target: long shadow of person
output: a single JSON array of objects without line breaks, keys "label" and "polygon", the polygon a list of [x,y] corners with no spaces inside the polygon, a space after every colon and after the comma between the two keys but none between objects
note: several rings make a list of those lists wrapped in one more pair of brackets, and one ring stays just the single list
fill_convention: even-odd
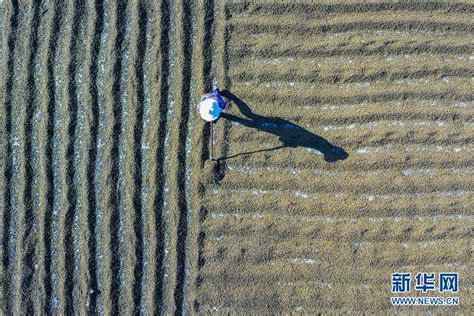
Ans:
[{"label": "long shadow of person", "polygon": [[269,117],[260,115],[253,113],[249,106],[243,101],[227,90],[223,90],[220,94],[236,104],[240,111],[247,119],[238,117],[234,115],[223,112],[221,117],[238,123],[245,126],[276,135],[282,144],[276,147],[241,153],[235,155],[220,158],[219,160],[224,160],[236,157],[242,155],[246,155],[259,152],[272,151],[288,147],[292,148],[301,147],[317,150],[324,155],[324,160],[328,162],[333,162],[346,159],[349,155],[343,148],[335,146],[325,139],[311,132],[304,128],[286,120],[278,117]]}]

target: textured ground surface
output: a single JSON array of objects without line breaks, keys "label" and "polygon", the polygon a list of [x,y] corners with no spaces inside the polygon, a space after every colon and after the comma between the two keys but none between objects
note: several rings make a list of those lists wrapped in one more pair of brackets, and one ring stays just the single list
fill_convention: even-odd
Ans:
[{"label": "textured ground surface", "polygon": [[[389,304],[391,272],[460,272],[460,306],[431,308],[439,312],[472,312],[473,288],[474,124],[473,79],[474,75],[473,22],[474,5],[468,1],[390,3],[383,1],[248,5],[209,0],[183,1],[120,0],[30,1],[8,0],[1,2],[1,82],[2,160],[0,301],[3,313],[97,313],[282,312],[399,311]],[[230,102],[228,113],[215,124],[217,166],[202,162],[208,157],[209,129],[197,116],[192,105],[213,82],[223,87]]]}]

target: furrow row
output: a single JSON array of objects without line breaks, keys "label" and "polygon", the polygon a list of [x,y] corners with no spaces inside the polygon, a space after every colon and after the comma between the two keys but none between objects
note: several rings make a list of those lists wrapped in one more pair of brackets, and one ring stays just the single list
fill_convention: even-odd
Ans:
[{"label": "furrow row", "polygon": [[[30,244],[33,227],[29,222],[29,217],[33,212],[28,204],[29,194],[26,190],[31,183],[29,171],[28,158],[24,156],[31,148],[31,143],[25,140],[24,136],[29,128],[29,123],[26,118],[29,114],[28,102],[31,96],[27,96],[23,91],[27,91],[30,77],[27,65],[21,61],[17,56],[13,61],[14,74],[11,95],[12,108],[11,113],[11,133],[7,139],[11,143],[12,157],[12,175],[10,179],[12,188],[11,205],[11,212],[14,219],[11,224],[13,244],[12,265],[9,272],[14,274],[9,279],[11,288],[13,304],[12,313],[33,312],[33,304],[26,293],[21,290],[24,283],[27,291],[34,287],[30,268],[34,269],[32,248]],[[28,43],[35,36],[30,31],[29,26],[35,22],[32,16],[34,9],[29,3],[19,2],[19,23],[15,32],[17,33],[15,49],[20,57],[23,53],[28,57],[29,50]],[[27,272],[21,268],[25,265]]]},{"label": "furrow row", "polygon": [[[204,203],[207,210],[213,212],[231,213],[237,211],[242,214],[262,213],[266,214],[270,212],[281,215],[285,214],[301,216],[311,216],[316,214],[320,216],[330,216],[337,214],[344,216],[364,217],[371,216],[389,216],[394,213],[399,216],[424,215],[448,215],[460,213],[468,213],[473,206],[472,191],[468,190],[425,192],[421,189],[415,193],[410,194],[404,193],[376,193],[362,187],[363,193],[348,195],[355,189],[349,188],[335,192],[305,191],[296,187],[292,193],[281,190],[271,190],[259,188],[255,188],[248,190],[228,190],[216,191],[214,196]],[[240,198],[234,198],[237,194]]]},{"label": "furrow row", "polygon": [[[114,86],[116,83],[114,78],[116,72],[115,68],[119,66],[115,61],[114,48],[114,42],[117,37],[117,12],[116,2],[106,0],[102,3],[96,2],[97,14],[102,4],[104,12],[102,29],[97,19],[95,26],[98,31],[102,30],[100,37],[100,46],[95,48],[98,52],[97,60],[91,64],[98,68],[91,73],[97,73],[96,81],[92,82],[91,93],[93,98],[92,110],[96,115],[94,124],[97,128],[97,138],[93,137],[91,141],[91,146],[96,140],[97,155],[95,161],[90,161],[89,167],[94,168],[94,176],[89,175],[88,181],[94,185],[88,189],[95,191],[89,193],[89,199],[88,203],[91,207],[91,211],[88,215],[88,227],[89,231],[88,246],[89,251],[93,251],[96,245],[96,254],[93,254],[88,263],[88,268],[97,270],[97,284],[91,279],[88,301],[86,305],[88,312],[112,313],[113,291],[118,291],[118,284],[112,281],[118,274],[112,269],[119,266],[116,256],[118,249],[109,244],[118,242],[117,223],[112,221],[116,219],[116,208],[117,178],[111,171],[116,168],[117,157],[114,139],[114,108],[120,106],[116,101]],[[92,159],[95,153],[92,146],[90,159]],[[93,235],[95,230],[97,241]],[[96,17],[101,18],[101,14]]]},{"label": "furrow row", "polygon": [[465,226],[462,221],[447,217],[440,221],[432,221],[425,215],[425,220],[415,221],[406,226],[400,225],[400,221],[395,221],[396,217],[375,222],[370,221],[369,217],[354,218],[335,217],[330,226],[324,220],[318,221],[313,221],[311,226],[306,226],[304,222],[280,221],[274,218],[265,219],[260,225],[254,225],[255,219],[250,216],[243,217],[238,221],[226,221],[209,217],[204,224],[205,230],[210,240],[220,241],[226,243],[235,239],[253,236],[260,238],[269,238],[269,240],[290,240],[294,238],[301,240],[309,240],[313,239],[346,242],[380,242],[396,240],[400,242],[420,242],[441,241],[449,235],[451,239],[460,239],[469,238],[471,231],[470,227]]},{"label": "furrow row", "polygon": [[[88,211],[87,204],[87,182],[85,176],[87,171],[85,169],[87,157],[83,154],[87,153],[87,145],[86,141],[89,137],[89,123],[86,117],[87,108],[90,103],[86,83],[89,77],[88,72],[90,57],[89,46],[84,44],[90,35],[90,26],[85,18],[91,13],[91,4],[85,1],[75,1],[73,11],[73,25],[69,47],[70,62],[68,66],[68,92],[69,96],[67,129],[68,135],[68,142],[64,144],[66,148],[66,169],[68,187],[67,192],[68,207],[65,211],[64,228],[64,244],[65,268],[61,273],[65,274],[64,290],[65,311],[70,312],[83,311],[85,307],[86,295],[88,288],[86,284],[80,283],[81,277],[80,272],[86,261],[81,255],[80,249],[81,233],[78,227],[86,227],[85,215]],[[85,275],[87,275],[86,269],[84,269]]]},{"label": "furrow row", "polygon": [[442,65],[449,68],[456,68],[460,66],[469,66],[474,58],[471,54],[453,54],[449,53],[436,55],[425,52],[418,52],[414,54],[406,54],[401,51],[397,54],[377,54],[369,56],[359,55],[337,56],[333,56],[314,58],[310,57],[274,57],[254,56],[241,57],[231,60],[230,69],[233,72],[238,72],[238,69],[245,69],[250,66],[254,67],[258,71],[267,67],[274,67],[276,72],[280,73],[285,67],[297,69],[299,71],[303,72],[319,71],[321,75],[328,74],[355,73],[360,69],[368,70],[385,68],[390,69],[403,69],[407,71],[411,69],[415,70],[419,67],[438,67]]},{"label": "furrow row", "polygon": [[188,213],[190,202],[188,194],[189,180],[188,176],[190,169],[187,151],[189,145],[188,140],[188,126],[191,122],[190,117],[192,94],[192,58],[193,52],[192,37],[196,27],[195,11],[192,1],[185,0],[176,2],[172,5],[175,11],[176,31],[174,35],[174,41],[176,45],[176,56],[174,74],[176,104],[173,119],[170,125],[170,132],[172,136],[170,140],[170,157],[171,163],[169,172],[170,180],[170,188],[169,203],[173,221],[170,226],[170,234],[171,238],[170,251],[173,257],[170,261],[171,274],[173,278],[169,283],[169,288],[173,295],[173,307],[171,311],[177,314],[187,313],[188,307],[186,300],[189,272],[187,268],[188,252],[187,246],[189,217]]},{"label": "furrow row", "polygon": [[11,137],[12,135],[12,122],[13,98],[12,94],[13,88],[15,49],[16,44],[19,9],[17,1],[13,0],[11,6],[2,6],[2,11],[3,15],[0,23],[2,27],[1,52],[1,67],[2,69],[0,85],[1,121],[2,126],[1,131],[1,144],[2,148],[0,169],[2,173],[2,180],[0,183],[2,197],[0,200],[0,211],[1,219],[0,223],[2,242],[0,249],[0,253],[2,260],[0,272],[3,276],[4,281],[1,285],[0,298],[1,303],[1,308],[6,311],[12,311],[11,295],[6,293],[11,293],[11,283],[13,275],[12,270],[13,261],[12,244],[15,240],[11,234],[11,228],[14,218],[11,200],[12,196],[12,187],[11,187],[13,171],[13,149]]},{"label": "furrow row", "polygon": [[33,115],[33,119],[32,136],[32,145],[33,201],[33,206],[37,214],[34,225],[37,227],[36,262],[37,283],[34,291],[35,303],[35,313],[47,313],[49,310],[51,297],[48,293],[49,289],[47,280],[51,277],[46,271],[50,271],[49,260],[48,262],[46,237],[51,233],[47,229],[50,219],[48,213],[50,209],[48,193],[49,181],[48,175],[49,173],[47,149],[48,142],[47,137],[47,130],[49,122],[49,115],[48,111],[51,93],[49,68],[49,55],[51,51],[51,42],[52,30],[54,26],[52,22],[56,13],[51,4],[49,10],[43,14],[39,20],[38,33],[42,35],[43,39],[38,41],[38,48],[34,63],[34,85],[29,89],[36,89],[34,96],[35,111]]},{"label": "furrow row", "polygon": [[296,23],[292,20],[275,21],[275,19],[265,20],[259,23],[258,18],[254,18],[249,21],[245,19],[235,19],[232,23],[232,27],[238,30],[245,30],[254,34],[263,33],[270,33],[284,36],[303,35],[308,33],[315,34],[319,34],[338,33],[350,31],[354,29],[361,30],[395,30],[406,31],[411,30],[455,32],[459,34],[473,34],[474,26],[467,16],[463,19],[459,17],[459,22],[455,17],[451,20],[447,19],[442,19],[438,20],[427,17],[423,19],[414,16],[400,17],[397,16],[397,20],[391,20],[383,17],[379,17],[372,20],[365,19],[361,21],[359,16],[352,21],[334,21],[328,23],[324,21],[316,23]]},{"label": "furrow row", "polygon": [[440,1],[434,2],[396,2],[392,3],[372,1],[367,2],[353,1],[341,2],[335,3],[331,1],[323,1],[320,3],[311,3],[303,2],[287,4],[281,3],[243,5],[243,3],[233,3],[229,5],[229,9],[239,14],[243,13],[252,14],[269,14],[282,15],[290,13],[293,14],[315,14],[319,15],[349,13],[372,13],[404,11],[422,13],[426,12],[430,13],[434,11],[451,12],[456,12],[463,13],[470,12],[474,9],[472,4],[467,1],[453,2]]},{"label": "furrow row", "polygon": [[[167,78],[169,63],[169,37],[168,33],[169,15],[164,1],[160,4],[153,3],[146,1],[146,11],[140,15],[147,25],[146,36],[146,44],[143,69],[143,129],[141,150],[142,154],[142,169],[143,185],[141,194],[142,204],[142,212],[141,216],[143,233],[143,267],[142,286],[136,291],[141,291],[141,307],[137,312],[152,311],[159,314],[163,309],[164,235],[163,206],[164,182],[162,178],[164,159],[163,153],[164,149],[164,137],[166,129],[167,95]],[[157,82],[152,78],[158,78]],[[142,14],[146,14],[146,18]]]},{"label": "furrow row", "polygon": [[409,45],[404,44],[396,46],[394,45],[383,45],[376,47],[369,47],[365,44],[358,47],[344,47],[329,49],[318,49],[290,48],[281,50],[277,47],[271,47],[263,49],[258,49],[254,50],[250,48],[243,46],[238,49],[233,50],[231,54],[231,58],[244,58],[248,57],[253,58],[316,58],[345,57],[351,57],[355,58],[361,56],[367,58],[369,55],[371,58],[380,56],[409,55],[423,54],[440,55],[467,55],[472,54],[472,46],[468,44],[462,45],[440,45],[427,42],[416,42]]}]

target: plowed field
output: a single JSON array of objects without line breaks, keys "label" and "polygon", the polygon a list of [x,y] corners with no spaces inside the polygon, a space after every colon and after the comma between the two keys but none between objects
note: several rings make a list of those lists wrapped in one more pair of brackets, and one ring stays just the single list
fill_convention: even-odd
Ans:
[{"label": "plowed field", "polygon": [[[2,171],[0,215],[1,244],[0,297],[2,314],[96,314],[282,313],[400,312],[473,313],[474,151],[474,22],[472,1],[399,2],[373,1],[356,2],[264,1],[257,5],[241,1],[195,0],[99,0],[49,1],[1,0],[1,71]],[[459,296],[459,306],[394,307],[391,303],[391,274],[395,272],[459,272],[460,292],[428,296]],[[199,118],[193,105],[217,82],[230,105],[215,126],[215,163],[209,162],[209,126]]]}]

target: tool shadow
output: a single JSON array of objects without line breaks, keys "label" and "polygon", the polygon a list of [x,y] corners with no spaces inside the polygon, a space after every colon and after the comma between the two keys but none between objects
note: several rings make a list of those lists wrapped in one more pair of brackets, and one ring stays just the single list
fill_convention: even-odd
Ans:
[{"label": "tool shadow", "polygon": [[332,145],[329,141],[322,137],[317,135],[302,127],[287,120],[278,117],[264,116],[253,113],[249,106],[239,98],[226,89],[219,93],[230,101],[234,102],[241,112],[246,118],[242,118],[225,112],[221,114],[222,118],[232,121],[245,126],[251,128],[278,136],[279,140],[281,141],[281,145],[275,147],[240,153],[230,156],[221,157],[219,160],[226,160],[243,155],[249,155],[254,153],[278,150],[284,148],[293,148],[302,147],[316,150],[323,154],[325,162],[335,162],[341,160],[345,160],[349,155],[343,148]]}]

